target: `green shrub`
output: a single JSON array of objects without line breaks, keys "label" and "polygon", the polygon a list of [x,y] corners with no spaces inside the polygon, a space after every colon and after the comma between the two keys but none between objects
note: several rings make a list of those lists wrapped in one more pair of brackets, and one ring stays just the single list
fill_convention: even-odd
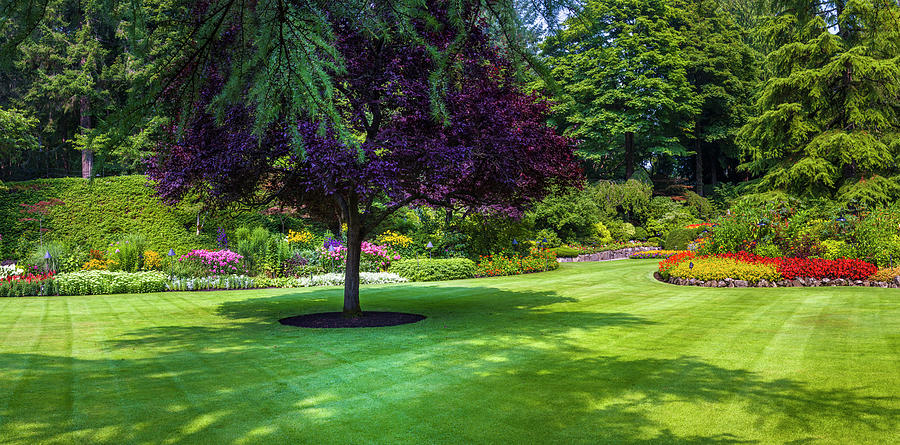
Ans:
[{"label": "green shrub", "polygon": [[471,278],[475,275],[476,265],[473,261],[463,258],[452,258],[450,259],[421,259],[415,260],[411,259],[398,261],[391,264],[389,271],[397,274],[411,281],[438,281]]},{"label": "green shrub", "polygon": [[687,191],[685,194],[685,206],[692,215],[702,220],[707,221],[715,215],[715,206],[707,199],[692,191]]},{"label": "green shrub", "polygon": [[557,257],[566,258],[576,257],[584,252],[581,251],[568,246],[561,246],[550,250],[555,253]]},{"label": "green shrub", "polygon": [[60,274],[56,276],[56,284],[60,295],[90,295],[136,293],[161,292],[166,290],[167,276],[160,272],[139,272],[135,273],[94,270]]},{"label": "green shrub", "polygon": [[670,230],[665,242],[664,249],[667,250],[686,250],[689,243],[695,239],[702,232],[703,228],[678,228]]},{"label": "green shrub", "polygon": [[780,248],[776,245],[770,242],[765,242],[767,243],[759,244],[755,250],[755,253],[760,256],[772,258],[782,257],[783,255]]},{"label": "green shrub", "polygon": [[[547,229],[543,229],[538,231],[535,237],[538,242],[542,244],[543,247],[550,248],[558,247],[562,245],[562,241],[558,235],[554,231]],[[542,241],[546,239],[546,242]]]},{"label": "green shrub", "polygon": [[647,230],[642,227],[635,227],[634,231],[635,230],[633,238],[635,240],[641,241],[645,241],[648,240],[649,235],[647,231]]},{"label": "green shrub", "polygon": [[851,245],[842,240],[823,240],[820,244],[823,250],[823,257],[830,260],[848,258],[856,258],[856,253]]}]

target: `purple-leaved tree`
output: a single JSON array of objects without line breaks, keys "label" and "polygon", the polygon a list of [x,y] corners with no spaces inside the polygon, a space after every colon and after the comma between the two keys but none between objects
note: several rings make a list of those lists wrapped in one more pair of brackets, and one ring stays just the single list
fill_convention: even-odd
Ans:
[{"label": "purple-leaved tree", "polygon": [[[347,223],[347,249],[343,313],[348,316],[362,315],[359,299],[359,267],[361,244],[386,217],[402,207],[422,205],[518,215],[534,201],[545,197],[552,185],[577,185],[583,175],[572,153],[572,141],[556,134],[546,123],[550,105],[543,97],[526,91],[516,79],[515,70],[500,48],[492,43],[486,26],[475,21],[463,36],[458,28],[441,22],[442,13],[434,13],[436,21],[418,27],[419,42],[403,41],[355,29],[351,23],[333,23],[342,68],[333,71],[339,120],[312,117],[300,122],[283,119],[262,132],[254,130],[254,110],[243,104],[226,106],[216,119],[209,106],[224,88],[223,80],[234,63],[229,61],[227,47],[238,43],[222,40],[221,58],[193,68],[204,71],[205,82],[189,110],[193,110],[151,159],[149,175],[163,199],[177,202],[189,192],[199,192],[210,205],[226,205],[236,202],[259,204],[273,201],[302,208],[311,216],[328,222]],[[432,78],[442,60],[433,50],[454,52],[438,81]]]}]

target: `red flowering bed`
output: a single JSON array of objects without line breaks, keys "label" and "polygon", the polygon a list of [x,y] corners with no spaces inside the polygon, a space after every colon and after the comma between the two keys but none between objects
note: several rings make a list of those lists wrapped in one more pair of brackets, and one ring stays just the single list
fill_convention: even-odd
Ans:
[{"label": "red flowering bed", "polygon": [[722,254],[717,256],[750,263],[775,265],[778,271],[785,279],[806,278],[812,278],[821,279],[826,278],[833,279],[866,280],[877,272],[877,267],[867,262],[857,259],[842,259],[832,260],[813,258],[768,258],[742,251],[737,253]]},{"label": "red flowering bed", "polygon": [[[775,266],[778,273],[785,279],[792,280],[797,278],[866,280],[877,272],[877,266],[858,259],[842,259],[832,260],[812,258],[772,258],[759,256],[748,252],[742,252],[714,255],[710,257],[727,258],[752,264],[766,264]],[[660,262],[659,269],[661,273],[667,272],[678,263],[696,259],[710,258],[707,256],[698,256],[691,252],[686,252],[674,256],[664,261]]]}]

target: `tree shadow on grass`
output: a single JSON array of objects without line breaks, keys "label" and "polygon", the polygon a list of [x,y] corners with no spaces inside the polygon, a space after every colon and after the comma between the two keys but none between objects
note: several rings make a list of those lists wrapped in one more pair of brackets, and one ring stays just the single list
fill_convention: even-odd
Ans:
[{"label": "tree shadow on grass", "polygon": [[107,341],[104,357],[77,358],[38,354],[0,353],[0,438],[12,443],[58,442],[127,443],[131,442],[282,443],[311,442],[339,443],[458,442],[493,443],[742,443],[816,440],[823,437],[888,437],[897,427],[898,411],[895,397],[869,395],[865,388],[825,389],[794,379],[769,379],[758,373],[718,366],[696,357],[651,357],[607,355],[572,332],[615,336],[651,327],[655,322],[632,314],[588,312],[550,292],[518,292],[440,287],[426,298],[374,298],[367,309],[419,312],[431,318],[411,325],[371,329],[309,330],[281,326],[275,321],[287,315],[333,309],[335,296],[312,292],[228,302],[219,306],[220,323],[206,326],[160,326],[135,330]]}]

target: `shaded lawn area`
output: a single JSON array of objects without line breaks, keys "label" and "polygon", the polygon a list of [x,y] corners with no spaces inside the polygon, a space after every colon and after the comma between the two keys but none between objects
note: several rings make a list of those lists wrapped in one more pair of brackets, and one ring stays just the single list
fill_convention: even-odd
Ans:
[{"label": "shaded lawn area", "polygon": [[310,330],[281,326],[276,320],[290,315],[340,309],[341,290],[271,290],[42,298],[0,299],[0,442],[7,443],[539,443],[900,443],[900,291],[889,289],[851,288],[775,289],[718,289],[672,286],[652,280],[655,260],[565,264],[557,271],[517,277],[363,288],[363,309],[421,313],[430,317],[416,324],[376,329]]}]

